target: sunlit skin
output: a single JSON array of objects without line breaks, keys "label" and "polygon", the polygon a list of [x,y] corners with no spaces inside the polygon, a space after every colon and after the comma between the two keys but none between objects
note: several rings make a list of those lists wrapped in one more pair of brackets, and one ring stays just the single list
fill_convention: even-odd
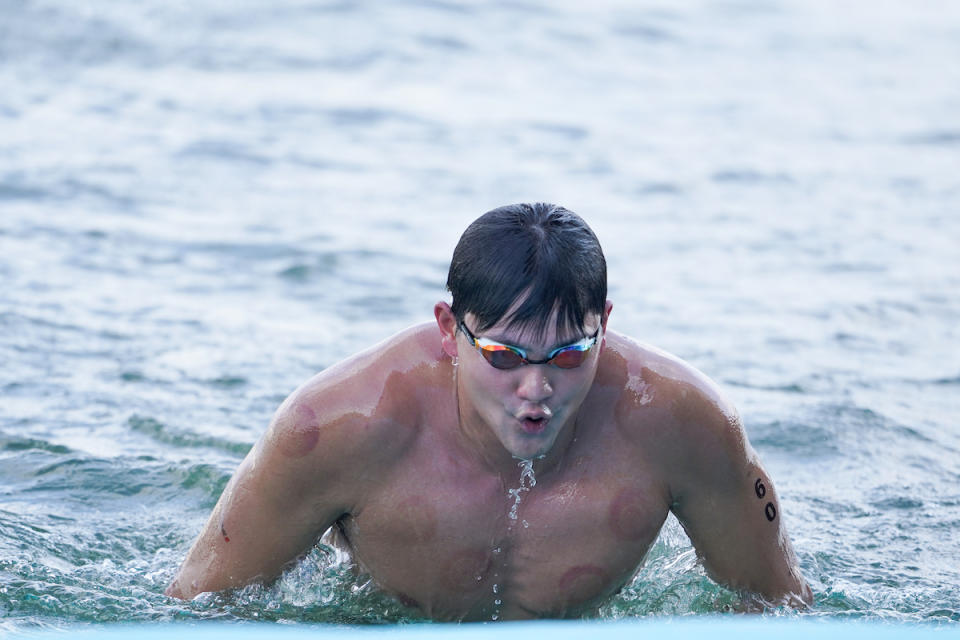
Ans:
[{"label": "sunlit skin", "polygon": [[[416,326],[313,377],[283,402],[266,432],[236,471],[166,594],[180,598],[271,579],[309,549],[326,530],[384,590],[436,620],[477,620],[575,616],[595,609],[633,577],[669,512],[676,514],[713,579],[770,603],[800,606],[812,599],[788,542],[776,489],[748,442],[736,411],[710,380],[681,360],[607,329],[611,303],[576,330],[560,329],[551,321],[544,336],[510,327],[504,321],[476,335],[527,350],[530,359],[543,359],[555,348],[598,332],[598,341],[575,370],[534,363],[506,371],[492,368],[461,330],[448,305],[442,301],[434,308],[435,322]],[[537,484],[522,495],[514,520],[509,517],[522,459],[532,459]],[[476,319],[467,313],[464,323],[472,328]]]}]

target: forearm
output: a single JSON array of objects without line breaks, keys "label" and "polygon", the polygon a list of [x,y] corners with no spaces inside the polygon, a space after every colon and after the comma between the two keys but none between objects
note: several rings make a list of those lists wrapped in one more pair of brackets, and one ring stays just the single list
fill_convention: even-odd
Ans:
[{"label": "forearm", "polygon": [[190,599],[201,593],[244,586],[253,582],[271,580],[280,574],[284,567],[309,548],[333,517],[326,518],[311,509],[311,501],[286,502],[285,498],[297,493],[291,486],[284,492],[273,491],[247,471],[248,466],[245,462],[225,490],[200,534],[191,547],[176,576],[165,592],[168,596]]},{"label": "forearm", "polygon": [[194,542],[171,584],[166,588],[165,595],[188,600],[203,592],[212,592],[246,585],[256,580],[258,576],[257,568],[249,566],[235,558],[237,548],[242,542],[238,538],[239,532],[234,531],[232,539],[223,525],[222,500],[215,508],[202,532]]}]

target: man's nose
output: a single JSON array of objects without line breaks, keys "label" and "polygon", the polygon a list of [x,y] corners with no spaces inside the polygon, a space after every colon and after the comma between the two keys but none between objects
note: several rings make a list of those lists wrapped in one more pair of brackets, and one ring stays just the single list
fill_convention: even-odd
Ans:
[{"label": "man's nose", "polygon": [[553,392],[546,370],[547,365],[525,365],[521,367],[520,380],[517,390],[517,395],[523,399],[533,402],[541,402],[551,396]]}]

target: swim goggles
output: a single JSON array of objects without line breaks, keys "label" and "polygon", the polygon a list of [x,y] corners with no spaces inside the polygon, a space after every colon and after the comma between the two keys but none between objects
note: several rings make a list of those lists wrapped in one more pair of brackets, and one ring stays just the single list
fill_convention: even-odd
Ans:
[{"label": "swim goggles", "polygon": [[562,369],[570,369],[578,367],[583,363],[589,351],[595,344],[599,334],[600,326],[592,336],[586,337],[577,342],[557,348],[549,353],[548,357],[542,360],[532,360],[527,357],[526,351],[521,348],[507,345],[488,339],[475,337],[461,320],[459,327],[487,361],[495,368],[504,370],[513,369],[521,365],[534,364],[549,364]]}]

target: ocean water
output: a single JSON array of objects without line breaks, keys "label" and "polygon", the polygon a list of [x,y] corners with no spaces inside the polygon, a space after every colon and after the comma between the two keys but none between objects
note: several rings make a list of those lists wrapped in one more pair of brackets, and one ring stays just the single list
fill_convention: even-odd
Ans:
[{"label": "ocean water", "polygon": [[[960,612],[960,7],[951,1],[719,0],[715,2],[515,2],[121,1],[4,0],[0,2],[0,631],[120,621],[257,620],[366,623],[417,619],[321,545],[276,583],[182,602],[161,595],[228,479],[284,397],[315,371],[431,315],[457,237],[472,219],[498,204],[555,201],[585,216],[602,240],[610,266],[611,327],[682,356],[721,384],[744,416],[750,439],[777,483],[787,527],[817,601],[809,611],[784,615],[957,623]],[[671,517],[635,580],[598,613],[603,619],[725,612],[737,596],[707,579],[679,525]]]}]

